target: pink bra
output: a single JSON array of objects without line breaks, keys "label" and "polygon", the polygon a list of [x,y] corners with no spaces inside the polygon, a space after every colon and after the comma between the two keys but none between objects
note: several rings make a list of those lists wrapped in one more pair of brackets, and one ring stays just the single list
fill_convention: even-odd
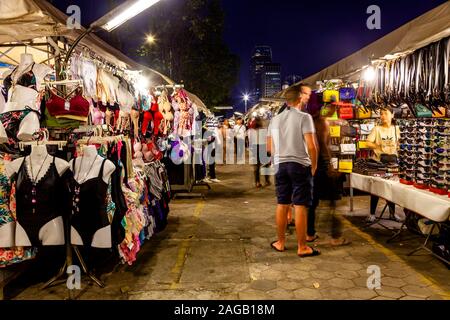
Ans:
[{"label": "pink bra", "polygon": [[92,120],[94,125],[99,125],[104,124],[104,121],[105,115],[100,109],[96,108],[94,108],[94,110]]}]

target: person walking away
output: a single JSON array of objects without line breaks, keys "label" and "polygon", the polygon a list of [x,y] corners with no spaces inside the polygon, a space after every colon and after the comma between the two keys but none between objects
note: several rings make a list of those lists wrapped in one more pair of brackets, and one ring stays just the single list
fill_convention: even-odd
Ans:
[{"label": "person walking away", "polygon": [[[399,127],[394,125],[393,124],[393,111],[391,107],[386,107],[381,110],[380,116],[381,124],[374,127],[367,138],[367,144],[369,148],[373,149],[374,152],[373,159],[381,162],[384,155],[392,155],[397,156],[398,143],[398,139],[400,135]],[[379,199],[379,197],[371,194],[370,203],[370,215],[366,218],[369,223],[376,221],[376,211]],[[399,216],[395,214],[395,205],[393,202],[387,201],[390,213],[390,218],[397,221],[402,220]]]},{"label": "person walking away", "polygon": [[234,139],[234,133],[232,128],[231,127],[228,119],[225,119],[222,126],[221,130],[222,136],[224,140],[224,163],[228,164],[232,164],[234,161],[234,145],[233,147]]},{"label": "person walking away", "polygon": [[295,210],[295,220],[298,245],[297,253],[299,257],[319,256],[320,251],[306,245],[307,209],[312,203],[312,179],[317,169],[317,148],[315,138],[315,131],[312,116],[300,110],[308,103],[311,92],[311,88],[303,83],[290,87],[286,92],[285,97],[287,101],[287,108],[271,120],[267,141],[267,150],[271,153],[276,169],[275,183],[277,200],[276,219],[278,240],[271,243],[271,247],[275,250],[281,252],[285,250],[286,235],[285,235],[288,211],[293,203]]},{"label": "person walking away", "polygon": [[[207,175],[208,175],[206,182],[212,182],[217,183],[221,182],[216,176],[216,172],[215,168],[216,162],[216,147],[221,150],[222,146],[221,142],[222,142],[220,131],[217,127],[208,128],[206,135],[205,136],[207,141],[207,148],[206,152],[207,152],[205,159],[206,159],[208,171]],[[223,155],[219,151],[219,156]]]},{"label": "person walking away", "polygon": [[[333,167],[331,163],[330,138],[329,122],[325,119],[328,115],[322,116],[320,112],[320,107],[315,108],[308,106],[309,112],[313,118],[316,134],[317,143],[319,150],[317,170],[313,180],[313,197],[312,204],[309,208],[308,212],[307,227],[307,233],[306,242],[313,242],[319,237],[316,233],[315,227],[316,211],[319,204],[319,200],[325,200],[330,201],[331,229],[331,246],[340,246],[347,245],[351,243],[348,239],[342,237],[342,224],[336,215],[336,201],[341,199],[341,195],[343,191],[343,185],[342,176]],[[333,106],[328,112],[330,117],[336,111]]]},{"label": "person walking away", "polygon": [[[261,155],[267,152],[266,140],[263,134],[264,130],[262,120],[260,117],[253,119],[250,127],[248,131],[248,135],[250,148],[250,163],[254,165],[254,184],[256,188],[262,188],[261,179],[261,166],[262,168]],[[270,186],[270,176],[265,174],[265,186]]]},{"label": "person walking away", "polygon": [[243,125],[243,121],[240,117],[236,120],[236,124],[234,127],[234,132],[236,147],[236,159],[237,164],[245,164],[245,150],[246,128],[244,124]]}]

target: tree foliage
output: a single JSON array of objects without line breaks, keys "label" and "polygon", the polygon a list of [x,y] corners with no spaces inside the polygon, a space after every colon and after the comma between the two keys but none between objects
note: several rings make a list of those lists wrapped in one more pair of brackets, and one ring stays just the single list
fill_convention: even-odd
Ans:
[{"label": "tree foliage", "polygon": [[230,103],[231,90],[236,83],[238,78],[239,60],[228,48],[223,39],[224,19],[224,13],[222,9],[220,0],[187,0],[165,5],[163,1],[151,15],[148,29],[148,33],[154,34],[157,39],[155,43],[142,45],[138,50],[138,55],[145,57],[146,65],[169,76],[175,81],[179,83],[183,82],[188,90],[196,94],[209,106],[225,104]]}]

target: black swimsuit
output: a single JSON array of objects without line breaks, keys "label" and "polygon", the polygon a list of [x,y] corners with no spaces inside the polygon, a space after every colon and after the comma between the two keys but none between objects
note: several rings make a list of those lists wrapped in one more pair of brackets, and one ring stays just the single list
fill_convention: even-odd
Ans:
[{"label": "black swimsuit", "polygon": [[[71,224],[77,231],[81,237],[84,245],[87,246],[91,246],[95,233],[99,230],[109,225],[110,225],[107,212],[107,198],[108,184],[103,181],[103,170],[106,159],[104,159],[97,177],[89,179],[81,184],[79,184],[74,178],[73,181],[72,191],[73,197],[73,214],[71,218]],[[73,160],[73,175],[76,176],[75,171],[75,165],[76,159]]]},{"label": "black swimsuit", "polygon": [[[44,176],[36,183],[35,189],[25,165],[26,156],[16,176],[17,181],[16,188],[16,213],[17,221],[24,229],[30,241],[33,246],[42,244],[39,238],[39,232],[44,225],[53,220],[65,214],[65,207],[64,202],[67,201],[68,190],[64,182],[65,178],[60,177],[55,164],[55,156],[53,160]],[[37,194],[33,196],[33,188]]]}]

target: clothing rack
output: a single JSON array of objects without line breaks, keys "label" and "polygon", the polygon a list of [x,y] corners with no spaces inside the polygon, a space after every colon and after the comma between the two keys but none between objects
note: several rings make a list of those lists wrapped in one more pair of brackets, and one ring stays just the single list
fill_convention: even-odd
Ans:
[{"label": "clothing rack", "polygon": [[158,89],[172,88],[175,89],[184,88],[184,84],[176,84],[172,85],[159,85],[154,88]]},{"label": "clothing rack", "polygon": [[84,137],[76,142],[80,145],[98,144],[102,144],[124,140],[125,140],[125,136],[123,135],[118,135],[116,136],[108,136],[104,137],[100,136]]},{"label": "clothing rack", "polygon": [[75,80],[69,80],[51,81],[47,81],[43,83],[46,85],[62,85],[73,84],[77,84],[82,85],[83,83],[83,81],[79,79]]}]

